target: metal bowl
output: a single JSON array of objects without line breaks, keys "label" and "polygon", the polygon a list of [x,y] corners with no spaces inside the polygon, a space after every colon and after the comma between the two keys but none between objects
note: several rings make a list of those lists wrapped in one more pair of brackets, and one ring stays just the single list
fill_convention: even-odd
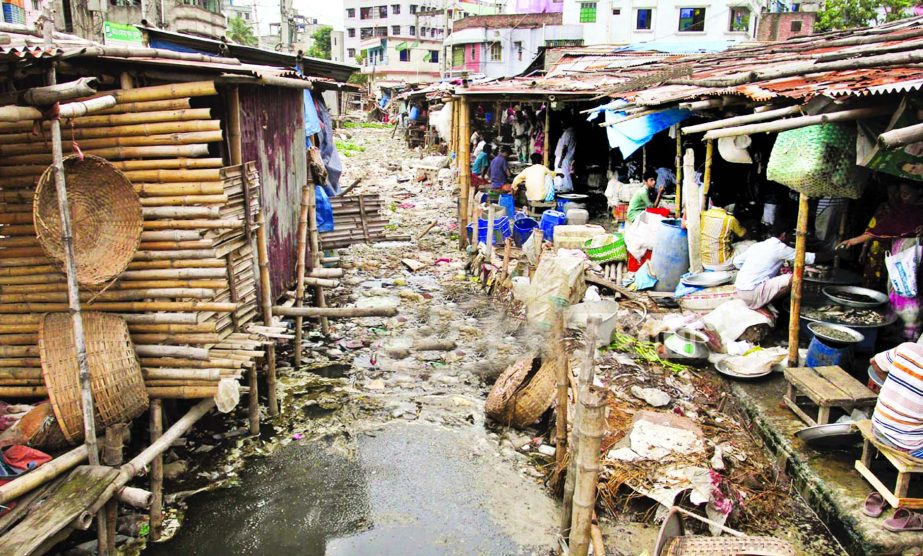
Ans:
[{"label": "metal bowl", "polygon": [[705,288],[714,287],[730,283],[736,276],[736,272],[730,271],[711,271],[698,273],[692,275],[681,279],[682,283],[688,286]]},{"label": "metal bowl", "polygon": [[[813,322],[808,325],[808,329],[817,337],[828,342],[838,344],[853,344],[861,342],[866,338],[862,333],[845,326],[830,324]],[[831,329],[846,335],[850,338],[844,339],[827,335],[823,329]]]},{"label": "metal bowl", "polygon": [[[854,286],[827,286],[822,289],[822,293],[829,299],[834,302],[841,305],[858,308],[872,308],[880,306],[888,301],[888,295],[871,289]],[[848,299],[840,295],[841,293],[861,295],[871,299],[874,301],[857,301]]]},{"label": "metal bowl", "polygon": [[860,433],[853,423],[833,423],[808,427],[800,430],[795,433],[798,438],[815,447],[821,446],[832,447],[843,447],[850,446],[858,437]]}]

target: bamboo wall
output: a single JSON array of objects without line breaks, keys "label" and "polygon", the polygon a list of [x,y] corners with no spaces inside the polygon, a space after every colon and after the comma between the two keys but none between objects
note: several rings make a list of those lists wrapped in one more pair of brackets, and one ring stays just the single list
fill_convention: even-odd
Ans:
[{"label": "bamboo wall", "polygon": [[[192,96],[218,97],[212,81],[106,92],[117,97],[118,105],[104,112],[61,123],[67,154],[75,139],[83,152],[108,159],[132,181],[144,208],[144,225],[140,247],[126,271],[103,291],[80,289],[84,310],[114,312],[126,318],[151,397],[196,398],[214,395],[220,377],[237,377],[263,355],[262,340],[241,332],[258,311],[249,221],[259,208],[259,175],[254,164],[222,169],[222,127],[209,108],[192,108]],[[0,124],[0,398],[44,395],[37,344],[38,322],[44,312],[68,310],[64,272],[41,251],[32,222],[32,197],[36,181],[51,161],[50,136],[41,132],[49,127],[24,122]],[[245,207],[244,184],[251,186],[250,207]]]}]

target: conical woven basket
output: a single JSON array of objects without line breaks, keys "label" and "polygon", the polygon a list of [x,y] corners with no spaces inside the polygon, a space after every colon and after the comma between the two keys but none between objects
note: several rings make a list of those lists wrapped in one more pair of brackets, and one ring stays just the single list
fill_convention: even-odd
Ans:
[{"label": "conical woven basket", "polygon": [[[66,187],[71,216],[77,278],[81,285],[98,285],[110,280],[124,271],[139,247],[143,223],[141,202],[131,183],[124,174],[104,159],[93,156],[78,157],[69,155],[64,161]],[[33,202],[33,219],[37,237],[45,253],[60,265],[64,263],[64,246],[61,234],[61,222],[53,167],[49,166],[39,180]]]},{"label": "conical woven basket", "polygon": [[[125,321],[116,315],[84,311],[82,315],[97,426],[103,427],[132,420],[148,408],[149,402],[140,367]],[[67,313],[48,313],[40,322],[38,344],[42,367],[42,373],[50,401],[61,430],[69,441],[75,443],[83,439],[83,419],[80,382],[71,316]]]},{"label": "conical woven basket", "polygon": [[556,363],[552,360],[545,361],[536,372],[530,375],[535,357],[529,357],[517,362],[505,371],[497,381],[489,394],[485,409],[488,416],[501,423],[523,429],[535,422],[553,403],[556,386]]}]

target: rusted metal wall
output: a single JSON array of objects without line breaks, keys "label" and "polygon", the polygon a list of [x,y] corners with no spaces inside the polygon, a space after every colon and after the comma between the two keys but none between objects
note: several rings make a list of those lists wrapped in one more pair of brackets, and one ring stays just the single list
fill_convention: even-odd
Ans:
[{"label": "rusted metal wall", "polygon": [[242,158],[244,162],[252,160],[257,161],[262,187],[262,200],[269,241],[269,259],[273,300],[294,287],[297,260],[296,253],[298,214],[301,201],[301,188],[306,179],[305,141],[303,114],[303,94],[302,90],[257,86],[240,86],[240,94]]}]

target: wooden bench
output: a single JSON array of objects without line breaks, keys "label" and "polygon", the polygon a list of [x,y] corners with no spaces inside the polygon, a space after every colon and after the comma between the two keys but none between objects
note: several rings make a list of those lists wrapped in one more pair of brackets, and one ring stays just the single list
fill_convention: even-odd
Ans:
[{"label": "wooden bench", "polygon": [[541,218],[542,213],[546,210],[555,208],[556,204],[554,201],[549,202],[539,201],[528,201],[528,212],[530,217],[537,218]]},{"label": "wooden bench", "polygon": [[[877,395],[838,366],[789,368],[783,373],[788,384],[787,392],[783,396],[783,402],[800,418],[809,426],[828,424],[830,419],[830,408],[835,407],[843,409],[848,414],[855,408],[873,407],[877,399]],[[799,395],[805,396],[819,408],[817,418],[813,419],[796,404]]]},{"label": "wooden bench", "polygon": [[[883,444],[875,437],[870,420],[864,420],[855,424],[864,438],[861,459],[855,462],[855,468],[881,495],[893,508],[923,509],[923,498],[907,498],[911,475],[918,473],[923,473],[923,460],[912,458],[907,454],[894,449]],[[895,487],[893,491],[887,488],[870,469],[874,451],[881,453],[887,461],[891,463],[898,472]]]}]

